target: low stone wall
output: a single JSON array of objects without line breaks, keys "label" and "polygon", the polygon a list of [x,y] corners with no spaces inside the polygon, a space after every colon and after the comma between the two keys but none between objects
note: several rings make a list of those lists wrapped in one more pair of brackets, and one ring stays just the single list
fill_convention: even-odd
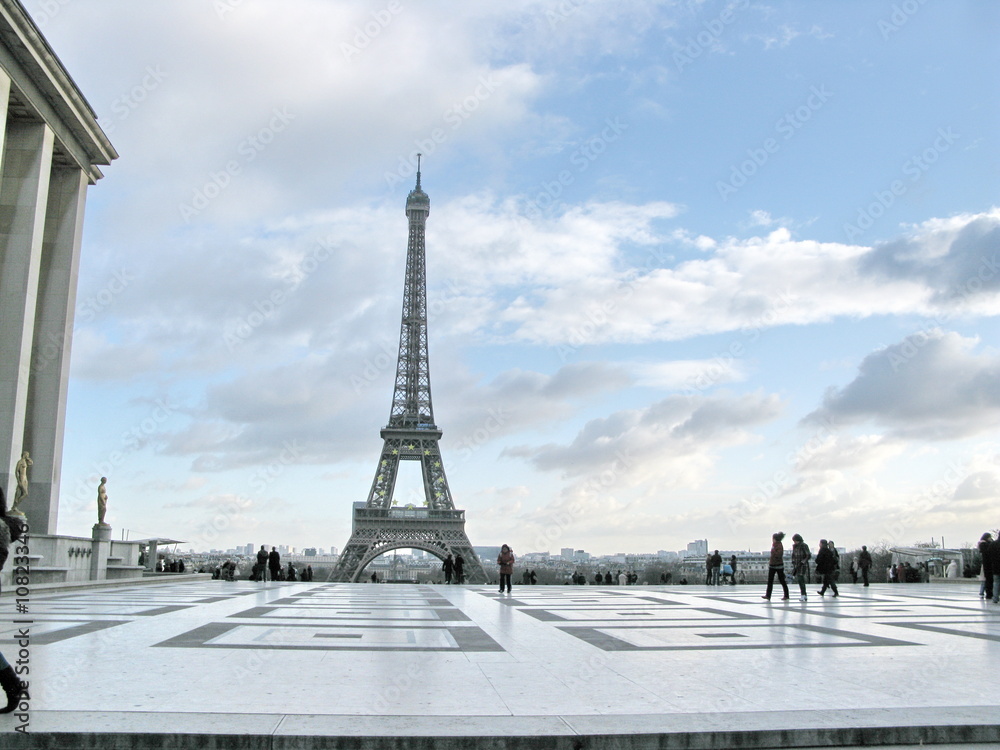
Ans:
[{"label": "low stone wall", "polygon": [[[39,584],[141,578],[144,569],[138,565],[139,543],[125,541],[95,542],[92,538],[37,534],[29,534],[27,540],[17,543],[0,573],[0,589],[5,590],[12,586],[16,557],[27,557],[29,572],[29,584]],[[22,555],[17,551],[22,547],[27,547],[28,552]],[[98,557],[95,566],[95,553]]]}]

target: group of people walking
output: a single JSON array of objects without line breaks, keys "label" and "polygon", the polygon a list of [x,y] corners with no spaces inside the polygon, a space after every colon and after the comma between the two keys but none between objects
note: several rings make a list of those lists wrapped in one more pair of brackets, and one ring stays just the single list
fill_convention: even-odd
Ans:
[{"label": "group of people walking", "polygon": [[[840,556],[832,540],[821,539],[814,563],[814,570],[821,581],[821,587],[817,593],[823,597],[828,589],[834,598],[840,595],[836,584],[840,568]],[[766,591],[762,598],[766,600],[771,599],[775,577],[783,590],[782,601],[790,598],[784,568],[784,532],[779,531],[772,535],[772,543],[768,566],[768,575]],[[791,553],[792,573],[793,581],[799,585],[800,601],[807,601],[806,585],[809,574],[809,563],[812,558],[812,552],[802,536],[796,533],[792,537],[793,544]],[[869,586],[869,571],[872,565],[872,558],[865,545],[858,557],[858,567],[862,574],[864,586]]]},{"label": "group of people walking", "polygon": [[706,576],[705,585],[736,585],[737,572],[738,566],[737,558],[735,554],[731,555],[729,561],[724,563],[719,550],[715,550],[713,554],[706,556]]},{"label": "group of people walking", "polygon": [[445,583],[449,584],[453,583],[453,577],[455,585],[464,583],[464,560],[461,554],[457,554],[453,557],[449,552],[443,563],[442,568],[445,578]]}]

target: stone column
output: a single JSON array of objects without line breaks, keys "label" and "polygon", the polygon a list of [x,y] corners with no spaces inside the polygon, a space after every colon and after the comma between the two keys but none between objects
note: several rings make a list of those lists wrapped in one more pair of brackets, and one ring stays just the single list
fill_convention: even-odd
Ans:
[{"label": "stone column", "polygon": [[[15,465],[23,450],[32,451],[32,446],[25,444],[24,435],[27,410],[30,362],[33,340],[44,227],[54,140],[53,131],[44,123],[12,119],[6,122],[2,152],[2,171],[0,175],[0,405],[0,479],[12,503],[14,484],[12,477]],[[32,495],[29,484],[29,497],[22,508],[32,524]]]},{"label": "stone column", "polygon": [[90,580],[105,580],[107,576],[107,564],[110,553],[111,541],[111,525],[98,523],[93,526],[92,533],[92,550],[90,568]]},{"label": "stone column", "polygon": [[51,171],[38,286],[24,441],[29,447],[34,464],[26,509],[30,510],[29,518],[32,529],[37,533],[56,534],[57,528],[60,477],[74,314],[85,199],[88,181],[83,169],[55,166]]}]

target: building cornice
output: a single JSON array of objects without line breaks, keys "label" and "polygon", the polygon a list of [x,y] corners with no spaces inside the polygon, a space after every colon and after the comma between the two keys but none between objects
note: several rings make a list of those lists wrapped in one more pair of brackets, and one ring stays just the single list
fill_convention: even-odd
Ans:
[{"label": "building cornice", "polygon": [[24,97],[26,105],[52,128],[64,152],[83,169],[87,172],[92,184],[103,175],[96,165],[109,165],[118,155],[110,141],[98,123],[96,115],[80,90],[22,5],[18,0],[0,0],[0,66],[6,69],[12,80],[12,91]]}]

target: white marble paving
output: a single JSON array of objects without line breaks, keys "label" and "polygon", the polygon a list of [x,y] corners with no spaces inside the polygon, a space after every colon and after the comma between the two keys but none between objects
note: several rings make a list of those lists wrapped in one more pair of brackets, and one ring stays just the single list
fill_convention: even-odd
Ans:
[{"label": "white marble paving", "polygon": [[491,587],[295,583],[279,585],[208,581],[38,595],[25,615],[12,615],[13,599],[0,597],[0,648],[11,658],[19,620],[30,620],[31,710],[49,723],[93,711],[139,713],[146,718],[182,714],[321,716],[336,724],[343,716],[489,718],[520,717],[552,732],[559,717],[651,717],[725,713],[730,716],[789,711],[909,708],[915,717],[950,706],[994,706],[1000,682],[995,665],[1000,654],[1000,607],[981,603],[975,585],[842,586],[842,597],[763,602],[760,587],[518,587],[511,596],[498,597]]}]

